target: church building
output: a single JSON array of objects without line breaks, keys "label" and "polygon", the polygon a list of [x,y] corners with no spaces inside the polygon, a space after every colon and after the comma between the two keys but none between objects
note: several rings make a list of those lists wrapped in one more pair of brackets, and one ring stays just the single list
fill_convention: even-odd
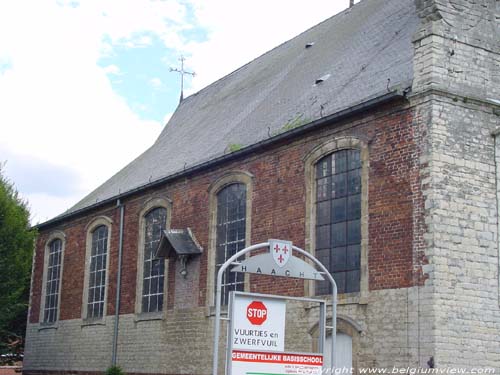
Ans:
[{"label": "church building", "polygon": [[[211,374],[215,307],[215,277],[220,265],[241,249],[273,238],[287,240],[317,257],[333,276],[338,286],[337,332],[338,366],[352,368],[355,373],[367,368],[465,368],[490,368],[500,372],[499,202],[500,195],[500,41],[498,0],[364,0],[275,48],[182,101],[153,146],[64,213],[40,225],[34,257],[24,365],[24,375],[100,374],[114,362],[128,374]],[[330,284],[293,278],[227,273],[221,288],[224,313],[230,290],[331,300]],[[317,352],[318,309],[298,305],[289,311],[290,345],[298,352]],[[183,245],[158,257],[157,251],[170,240],[165,233],[177,233]],[[332,311],[327,309],[327,320],[331,325]]]}]

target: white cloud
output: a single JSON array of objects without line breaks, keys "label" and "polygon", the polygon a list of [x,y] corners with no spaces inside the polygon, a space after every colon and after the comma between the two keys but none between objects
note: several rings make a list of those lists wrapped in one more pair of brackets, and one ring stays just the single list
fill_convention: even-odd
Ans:
[{"label": "white cloud", "polygon": [[150,79],[150,81],[149,81],[152,87],[157,88],[159,88],[163,86],[162,81],[157,77],[153,77],[155,78]]},{"label": "white cloud", "polygon": [[121,71],[119,67],[113,64],[112,64],[103,68],[104,72],[108,74],[116,75],[120,75],[121,73]]}]

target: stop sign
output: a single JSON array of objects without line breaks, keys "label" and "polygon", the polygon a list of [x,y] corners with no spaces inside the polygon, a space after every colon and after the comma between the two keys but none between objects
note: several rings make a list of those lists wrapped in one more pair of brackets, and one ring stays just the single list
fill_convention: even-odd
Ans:
[{"label": "stop sign", "polygon": [[256,325],[262,325],[266,320],[268,311],[266,307],[262,302],[258,301],[252,301],[247,307],[246,311],[247,315],[247,319],[249,320],[251,324]]}]

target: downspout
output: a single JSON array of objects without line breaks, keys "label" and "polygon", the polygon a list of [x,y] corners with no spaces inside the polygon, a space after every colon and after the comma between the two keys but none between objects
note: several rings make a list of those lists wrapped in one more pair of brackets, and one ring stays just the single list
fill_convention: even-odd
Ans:
[{"label": "downspout", "polygon": [[[496,128],[491,134],[494,139],[494,157],[495,173],[496,207],[497,229],[497,240],[498,262],[498,270],[500,270],[500,242],[499,238],[500,234],[500,222],[499,218],[500,206],[500,187],[498,181],[499,176],[500,172],[500,156],[497,149],[499,146],[500,128]],[[499,306],[500,304],[500,272],[498,272],[498,288]]]},{"label": "downspout", "polygon": [[120,208],[119,240],[118,257],[118,263],[117,276],[116,289],[115,312],[114,328],[112,346],[112,360],[111,365],[116,367],[117,359],[117,345],[119,326],[119,316],[121,296],[121,286],[122,264],[123,240],[124,214],[124,210],[125,206],[121,203],[120,199],[117,199],[117,207]]}]

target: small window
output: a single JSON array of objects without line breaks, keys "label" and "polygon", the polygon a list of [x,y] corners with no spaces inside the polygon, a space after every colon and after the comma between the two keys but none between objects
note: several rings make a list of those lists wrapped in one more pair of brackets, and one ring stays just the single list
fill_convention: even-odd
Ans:
[{"label": "small window", "polygon": [[103,317],[105,300],[107,260],[108,252],[108,227],[104,225],[101,225],[92,232],[92,241],[90,259],[90,265],[87,310],[87,318],[99,318]]},{"label": "small window", "polygon": [[[246,243],[246,185],[241,183],[236,183],[225,187],[217,195],[217,222],[216,245],[216,275],[221,265],[233,255],[244,248]],[[240,291],[244,290],[244,275],[241,273],[229,272],[225,272],[222,284],[222,304],[228,304],[229,291]]]},{"label": "small window", "polygon": [[48,259],[46,273],[45,298],[43,323],[52,323],[56,321],[57,317],[59,301],[59,296],[61,272],[62,250],[62,239],[55,239],[49,244],[48,251]]},{"label": "small window", "polygon": [[166,228],[167,214],[167,208],[159,207],[150,211],[145,217],[144,251],[143,274],[142,303],[142,312],[157,312],[163,310],[164,283],[165,267],[165,259],[155,259],[154,254],[160,240],[162,231]]},{"label": "small window", "polygon": [[[360,152],[356,150],[340,150],[323,158],[316,164],[316,256],[331,272],[337,284],[339,293],[359,292],[360,288],[361,223],[361,171]],[[322,295],[330,293],[332,289],[329,282],[317,282],[316,294]]]}]

